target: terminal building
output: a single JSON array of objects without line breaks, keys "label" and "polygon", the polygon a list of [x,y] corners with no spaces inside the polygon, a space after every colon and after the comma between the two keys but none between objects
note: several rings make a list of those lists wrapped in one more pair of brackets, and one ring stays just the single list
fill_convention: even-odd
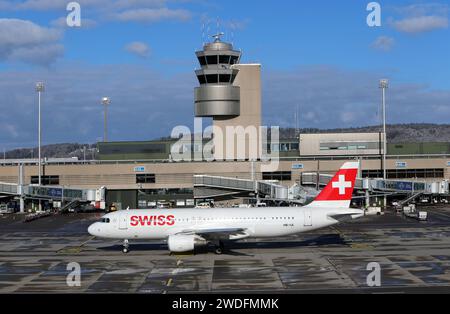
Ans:
[{"label": "terminal building", "polygon": [[[261,74],[262,68],[260,64],[241,64],[241,51],[235,50],[231,44],[221,41],[220,34],[215,36],[215,40],[196,53],[200,69],[195,72],[200,86],[194,88],[193,106],[195,118],[212,118],[213,124],[214,161],[199,160],[189,161],[178,161],[173,158],[173,148],[180,138],[163,140],[138,142],[98,142],[97,160],[86,161],[70,160],[49,160],[44,163],[42,181],[44,186],[78,190],[105,191],[104,200],[107,206],[115,203],[120,208],[146,208],[166,205],[176,207],[191,207],[200,202],[209,201],[221,202],[228,205],[241,202],[256,195],[277,199],[287,198],[287,194],[293,193],[291,187],[305,183],[304,176],[311,173],[329,175],[337,171],[344,162],[353,159],[361,160],[361,178],[382,178],[385,167],[388,179],[414,181],[425,183],[448,182],[450,178],[450,143],[423,143],[387,144],[387,162],[383,165],[384,133],[300,134],[297,138],[281,139],[277,143],[264,141],[260,133],[262,112],[261,99]],[[38,168],[36,160],[6,161],[0,162],[0,186],[11,184],[33,185],[37,183]],[[244,139],[234,138],[231,153],[225,143],[231,141],[228,127],[236,129],[240,127],[246,131]],[[264,155],[277,152],[279,162],[276,169],[265,170]],[[200,144],[187,146],[193,155],[202,153],[202,149],[209,140],[201,139]],[[244,147],[243,155],[238,156],[239,146]],[[250,132],[251,127],[259,131],[255,134]]]}]

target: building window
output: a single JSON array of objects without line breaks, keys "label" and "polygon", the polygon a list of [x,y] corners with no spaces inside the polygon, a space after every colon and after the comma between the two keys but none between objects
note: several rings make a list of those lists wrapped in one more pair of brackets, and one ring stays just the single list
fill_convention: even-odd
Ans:
[{"label": "building window", "polygon": [[[393,170],[387,170],[387,179],[415,179],[440,178],[444,178],[444,169],[395,169]],[[363,178],[383,178],[383,170],[363,170],[362,173]]]},{"label": "building window", "polygon": [[136,177],[136,183],[139,184],[152,184],[156,183],[155,176],[155,174],[137,174]]},{"label": "building window", "polygon": [[218,56],[216,55],[212,56],[207,56],[206,58],[208,66],[209,65],[217,65],[218,63]]},{"label": "building window", "polygon": [[216,74],[212,74],[214,75],[206,75],[206,77],[207,83],[211,84],[215,84],[218,83],[218,75]]},{"label": "building window", "polygon": [[238,63],[238,58],[239,60],[238,56],[231,56],[231,60],[230,64],[233,65]]},{"label": "building window", "polygon": [[230,56],[224,55],[220,55],[219,58],[219,63],[222,64],[229,64],[230,62]]},{"label": "building window", "polygon": [[222,74],[224,75],[219,75],[219,82],[222,83],[230,83],[231,75],[227,74]]},{"label": "building window", "polygon": [[331,142],[326,143],[320,143],[320,151],[335,150],[379,150],[379,143],[377,142]]},{"label": "building window", "polygon": [[263,180],[280,181],[291,181],[292,179],[292,172],[288,171],[280,171],[278,172],[264,172],[263,175]]},{"label": "building window", "polygon": [[198,77],[197,75],[200,84],[202,84],[200,85],[206,84],[206,79],[204,75],[199,75]]},{"label": "building window", "polygon": [[198,57],[200,65],[203,66],[207,65],[206,60],[207,59],[203,56],[199,57]]},{"label": "building window", "polygon": [[266,145],[268,152],[284,152],[299,151],[299,143],[295,143],[291,142],[291,143],[269,144]]},{"label": "building window", "polygon": [[[41,176],[41,184],[44,185],[59,185],[59,177],[58,175],[54,175],[52,176]],[[32,176],[31,179],[31,184],[38,184],[39,182],[38,176]]]}]

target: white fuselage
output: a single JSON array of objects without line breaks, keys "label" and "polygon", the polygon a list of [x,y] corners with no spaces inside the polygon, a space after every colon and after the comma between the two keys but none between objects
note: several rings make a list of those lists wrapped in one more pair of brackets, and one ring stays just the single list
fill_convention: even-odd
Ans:
[{"label": "white fuselage", "polygon": [[[184,209],[150,210],[129,210],[112,213],[103,217],[107,222],[97,222],[89,227],[89,233],[102,238],[115,239],[135,239],[158,240],[167,239],[169,236],[188,231],[235,228],[246,230],[244,238],[256,237],[260,238],[271,237],[281,237],[322,228],[336,224],[338,221],[332,218],[329,214],[350,212],[356,214],[355,210],[344,209],[334,210],[330,208],[315,208],[304,207],[300,208],[262,208],[242,209],[238,208],[216,209]],[[238,236],[229,240],[239,240]]]}]

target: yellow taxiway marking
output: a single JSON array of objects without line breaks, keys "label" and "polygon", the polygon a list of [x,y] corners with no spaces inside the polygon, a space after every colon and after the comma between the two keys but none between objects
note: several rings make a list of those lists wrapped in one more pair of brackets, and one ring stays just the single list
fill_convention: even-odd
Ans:
[{"label": "yellow taxiway marking", "polygon": [[351,248],[354,249],[374,249],[374,247],[368,244],[362,243],[354,243],[356,244],[351,244]]},{"label": "yellow taxiway marking", "polygon": [[95,236],[93,236],[87,240],[80,245],[80,247],[82,247],[87,243],[95,238]]},{"label": "yellow taxiway marking", "polygon": [[96,237],[94,236],[93,236],[87,240],[79,245],[80,246],[73,246],[65,247],[60,250],[57,251],[58,254],[77,254],[81,252],[83,247],[84,246],[90,241],[94,239]]},{"label": "yellow taxiway marking", "polygon": [[169,287],[172,285],[173,281],[173,280],[171,277],[167,282],[166,286]]}]

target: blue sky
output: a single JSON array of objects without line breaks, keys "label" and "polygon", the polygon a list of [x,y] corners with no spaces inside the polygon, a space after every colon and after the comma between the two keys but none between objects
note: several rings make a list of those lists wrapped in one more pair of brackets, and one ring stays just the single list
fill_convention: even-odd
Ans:
[{"label": "blue sky", "polygon": [[53,0],[0,0],[0,69],[3,78],[0,82],[0,146],[7,148],[35,146],[36,140],[36,97],[33,86],[36,80],[45,80],[47,87],[44,97],[44,143],[71,142],[94,142],[102,137],[102,110],[98,100],[105,95],[111,96],[110,135],[111,140],[145,140],[167,135],[177,125],[193,125],[193,89],[197,84],[193,71],[197,66],[194,53],[210,35],[220,30],[226,33],[225,37],[244,53],[242,62],[260,62],[263,66],[263,118],[266,125],[294,126],[293,111],[298,105],[301,111],[300,122],[302,127],[328,128],[377,124],[379,120],[379,99],[378,80],[384,76],[390,79],[388,120],[393,123],[421,122],[446,123],[450,121],[450,36],[448,25],[450,5],[448,1],[380,1],[382,22],[381,27],[367,27],[367,1],[230,0],[226,1],[199,0],[80,0],[82,28],[69,28],[65,23],[67,1]]}]

